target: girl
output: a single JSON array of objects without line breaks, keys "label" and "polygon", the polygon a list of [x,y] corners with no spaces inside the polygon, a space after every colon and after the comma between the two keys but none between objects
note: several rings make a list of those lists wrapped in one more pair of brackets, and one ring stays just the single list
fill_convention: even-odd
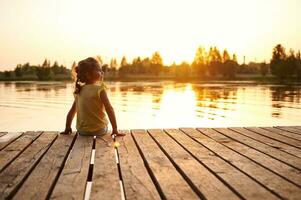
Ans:
[{"label": "girl", "polygon": [[75,99],[71,108],[67,115],[65,131],[61,134],[68,134],[72,132],[71,125],[74,116],[77,112],[77,121],[76,125],[77,131],[80,135],[103,135],[107,133],[108,127],[107,129],[108,121],[105,112],[106,112],[108,116],[112,126],[112,135],[119,136],[124,136],[125,134],[118,133],[116,120],[113,107],[111,105],[106,92],[106,88],[103,82],[103,72],[99,63],[96,59],[90,57],[79,62],[77,67],[75,68],[76,76],[75,89],[74,93]]}]

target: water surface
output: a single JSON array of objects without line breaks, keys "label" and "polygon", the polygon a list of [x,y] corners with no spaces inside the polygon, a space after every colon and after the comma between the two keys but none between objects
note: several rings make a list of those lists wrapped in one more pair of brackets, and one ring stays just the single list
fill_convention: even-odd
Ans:
[{"label": "water surface", "polygon": [[[163,81],[159,82],[106,82],[108,86],[108,95],[114,108],[117,118],[119,129],[148,128],[206,127],[256,126],[295,125],[301,125],[300,121],[301,117],[301,105],[300,101],[301,93],[301,86],[290,87],[281,85],[260,85],[252,82],[202,83],[178,83],[170,81]],[[64,130],[65,122],[66,115],[73,101],[73,84],[61,82],[0,82],[0,131],[52,130]],[[75,118],[72,126],[75,127]]]}]

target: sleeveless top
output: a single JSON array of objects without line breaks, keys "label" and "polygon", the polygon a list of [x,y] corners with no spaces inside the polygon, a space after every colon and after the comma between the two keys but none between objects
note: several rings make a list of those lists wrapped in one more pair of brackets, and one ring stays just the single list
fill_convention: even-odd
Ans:
[{"label": "sleeveless top", "polygon": [[77,120],[76,127],[78,131],[89,132],[93,132],[107,127],[108,123],[104,105],[102,101],[101,102],[100,93],[101,91],[106,89],[106,86],[102,83],[94,83],[96,84],[91,84],[83,85],[81,89],[79,94],[75,94],[76,107],[77,111]]}]

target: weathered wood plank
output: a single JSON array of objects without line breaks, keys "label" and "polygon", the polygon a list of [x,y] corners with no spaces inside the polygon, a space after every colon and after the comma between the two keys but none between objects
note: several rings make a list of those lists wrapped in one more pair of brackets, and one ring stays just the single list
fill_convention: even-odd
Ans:
[{"label": "weathered wood plank", "polygon": [[301,134],[300,130],[301,132],[301,126],[290,126],[293,128],[298,130],[300,134]]},{"label": "weathered wood plank", "polygon": [[[276,173],[283,177],[284,177],[298,185],[301,186],[301,177],[300,170],[294,168],[278,160],[273,158],[270,156],[255,149],[249,147],[244,144],[247,143],[252,143],[252,139],[246,138],[242,135],[231,130],[227,129],[220,128],[216,129],[219,133],[213,132],[216,140],[224,142],[224,145],[244,155]],[[253,146],[261,146],[267,152],[275,151],[275,155],[279,150],[270,147],[261,143],[257,144],[259,142],[253,144]],[[241,143],[233,141],[234,142],[226,142],[233,140],[230,138],[240,139]],[[287,155],[292,157],[301,163],[301,159],[297,158],[285,153]],[[283,154],[284,152],[279,151]]]},{"label": "weathered wood plank", "polygon": [[46,153],[30,175],[26,180],[13,198],[14,199],[47,199],[47,196],[51,190],[55,183],[56,178],[58,174],[62,167],[63,163],[66,158],[68,151],[71,147],[72,142],[74,139],[75,134],[74,133],[71,135],[59,135],[58,137],[50,148]]},{"label": "weathered wood plank", "polygon": [[249,130],[265,136],[278,141],[301,149],[301,142],[297,140],[280,135],[276,133],[265,130],[260,128],[254,127],[246,127],[248,128],[245,128]]},{"label": "weathered wood plank", "polygon": [[[301,160],[298,158],[287,153],[274,148],[272,148],[269,146],[256,141],[236,132],[232,131],[228,131],[226,136],[231,138],[231,140],[235,140],[241,143],[257,150],[258,151],[262,152],[262,153],[270,156],[273,158],[277,159],[282,162],[291,166],[297,169],[301,170]],[[252,133],[251,131],[250,135]]]},{"label": "weathered wood plank", "polygon": [[254,132],[248,130],[244,128],[236,127],[234,128],[230,128],[230,129],[240,133],[241,134],[251,138],[255,140],[263,143],[271,147],[281,150],[298,157],[301,158],[301,149],[296,148],[290,145],[284,144],[286,143],[279,142],[273,139],[266,137]]},{"label": "weathered wood plank", "polygon": [[[281,198],[291,198],[296,199],[300,198],[301,192],[300,186],[299,187],[276,174],[267,168],[264,167],[254,160],[247,157],[242,153],[248,153],[248,155],[254,154],[256,155],[257,150],[253,150],[231,139],[226,137],[218,132],[212,129],[207,129],[203,128],[198,130],[200,131],[198,141],[205,145],[219,155],[230,162],[242,171],[243,171],[251,177],[253,177],[259,183],[264,187],[274,194]],[[273,161],[269,163],[273,166]],[[199,138],[208,138],[202,140]],[[211,142],[206,142],[209,140]],[[228,147],[231,145],[231,148]],[[236,149],[233,148],[236,146]],[[299,182],[301,181],[295,180]]]},{"label": "weathered wood plank", "polygon": [[22,136],[18,138],[7,146],[1,151],[0,152],[0,172],[1,172],[18,156],[38,137],[42,132],[27,132],[22,135]]},{"label": "weathered wood plank", "polygon": [[16,139],[24,133],[22,132],[10,132],[6,134],[0,138],[0,150],[4,149],[5,147]]},{"label": "weathered wood plank", "polygon": [[150,135],[154,137],[170,157],[175,163],[183,172],[201,193],[207,199],[240,199],[238,196],[205,167],[202,165],[186,151],[170,137],[161,130],[156,129],[154,130],[149,130]]},{"label": "weathered wood plank", "polygon": [[[167,133],[176,140],[192,154],[209,168],[218,176],[227,184],[237,191],[243,198],[248,199],[264,199],[266,198],[271,199],[275,199],[276,197],[263,187],[255,181],[253,180],[247,175],[228,162],[219,157],[214,151],[210,151],[209,149],[201,145],[195,141],[179,130],[175,129],[166,129]],[[197,137],[199,133],[194,130],[191,134]],[[187,129],[184,129],[188,135],[191,130]],[[225,197],[221,195],[218,198]],[[214,183],[210,182],[209,186]],[[213,193],[216,191],[212,191]],[[196,134],[192,133],[195,132]],[[200,139],[203,140],[203,138]]]},{"label": "weathered wood plank", "polygon": [[298,140],[301,144],[301,135],[290,132],[284,130],[276,129],[278,128],[267,127],[263,127],[261,128],[271,132],[277,133],[283,136],[288,137],[292,139]]},{"label": "weathered wood plank", "polygon": [[76,140],[70,153],[68,157],[65,165],[50,197],[50,199],[83,199],[87,180],[89,166],[92,147],[93,137],[91,136],[84,136],[78,135]]},{"label": "weathered wood plank", "polygon": [[129,200],[139,200],[142,196],[144,200],[161,199],[156,188],[150,177],[144,164],[143,160],[140,155],[137,148],[129,131],[122,131],[127,134],[125,137],[121,137],[117,138],[120,144],[119,148],[118,148],[121,167],[122,172],[122,176],[125,189],[126,197]]},{"label": "weathered wood plank", "polygon": [[0,132],[0,137],[1,137],[7,134],[9,132]]},{"label": "weathered wood plank", "polygon": [[288,131],[292,133],[294,133],[300,135],[301,135],[301,127],[299,126],[290,127],[284,126],[276,126],[278,127],[274,127],[281,130]]},{"label": "weathered wood plank", "polygon": [[56,134],[44,133],[36,140],[11,164],[3,171],[0,174],[0,199],[9,199],[13,196],[20,186],[30,173],[35,166],[39,160],[51,145],[57,136]]},{"label": "weathered wood plank", "polygon": [[194,192],[183,178],[164,154],[159,148],[149,135],[147,134],[145,130],[132,130],[132,135],[133,133],[134,138],[142,152],[145,159],[156,179],[166,199],[199,199],[195,192]]},{"label": "weathered wood plank", "polygon": [[90,199],[96,199],[94,200],[101,199],[120,199],[121,195],[120,187],[119,182],[119,176],[115,156],[115,152],[114,148],[113,141],[110,135],[106,135],[101,137],[96,138],[95,157],[94,169],[93,174],[92,183],[92,187]]}]

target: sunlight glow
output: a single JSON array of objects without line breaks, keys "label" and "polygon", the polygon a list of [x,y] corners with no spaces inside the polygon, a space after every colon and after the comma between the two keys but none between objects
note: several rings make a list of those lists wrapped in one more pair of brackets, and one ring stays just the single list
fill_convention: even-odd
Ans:
[{"label": "sunlight glow", "polygon": [[277,43],[281,43],[288,48],[301,49],[301,37],[297,37],[301,30],[301,25],[297,21],[301,16],[297,10],[301,3],[297,0],[230,0],[226,1],[216,0],[115,0],[108,1],[102,0],[55,0],[51,1],[41,0],[12,0],[0,2],[0,21],[1,25],[0,38],[0,69],[13,68],[16,64],[29,61],[34,64],[41,63],[46,57],[51,60],[56,60],[70,67],[72,62],[89,56],[102,55],[107,62],[111,57],[121,58],[124,54],[130,59],[137,56],[150,56],[155,51],[159,51],[163,56],[165,64],[171,64],[174,60],[178,63],[182,61],[192,62],[197,46],[202,45],[206,48],[210,46],[216,46],[221,49],[227,48],[232,53],[237,53],[239,61],[242,61],[243,56],[247,56],[247,61],[256,59],[260,61],[271,58],[271,50]]}]

